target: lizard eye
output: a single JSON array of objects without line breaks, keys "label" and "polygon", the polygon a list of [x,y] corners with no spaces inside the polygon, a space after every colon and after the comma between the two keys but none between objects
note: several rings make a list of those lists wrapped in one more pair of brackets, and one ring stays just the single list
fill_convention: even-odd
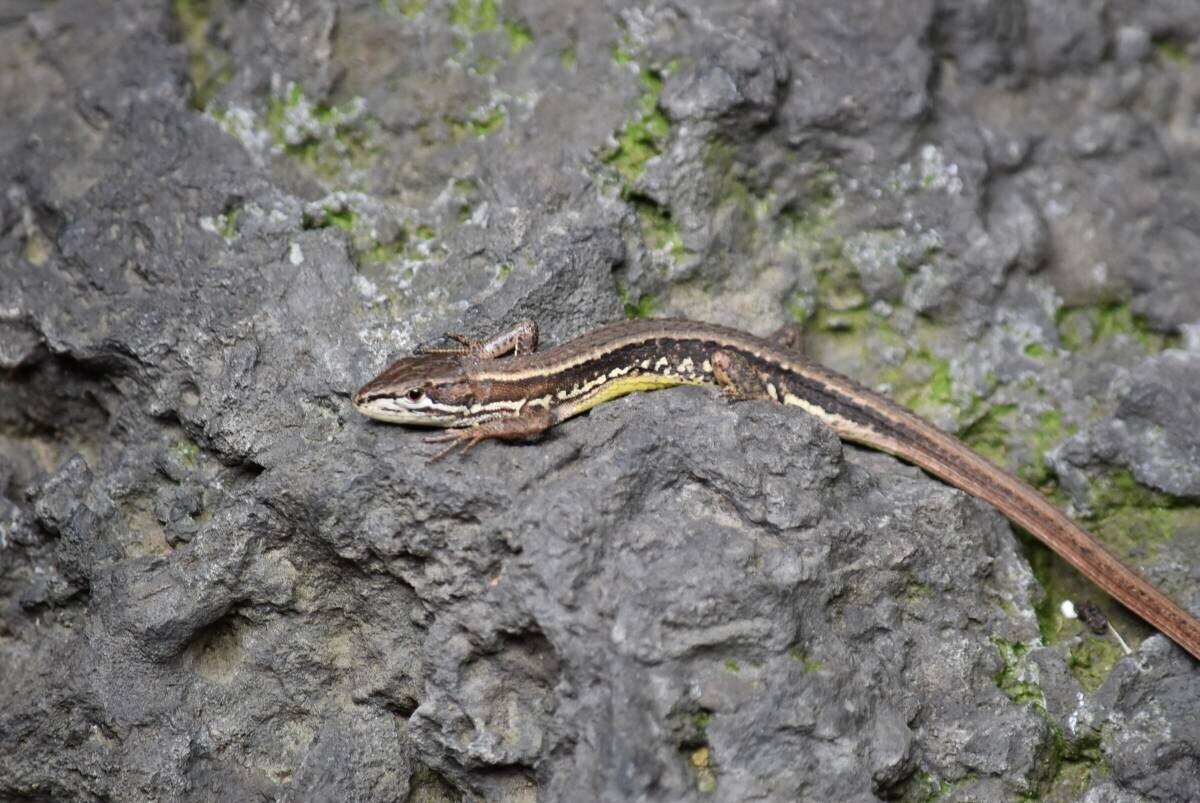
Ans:
[{"label": "lizard eye", "polygon": [[405,395],[408,400],[414,402],[420,401],[424,396],[424,391],[419,388],[412,388],[407,391]]}]

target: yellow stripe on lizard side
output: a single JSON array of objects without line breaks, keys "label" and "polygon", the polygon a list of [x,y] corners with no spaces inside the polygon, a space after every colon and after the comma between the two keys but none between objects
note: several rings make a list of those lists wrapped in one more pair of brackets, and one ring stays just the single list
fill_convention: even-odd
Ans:
[{"label": "yellow stripe on lizard side", "polygon": [[686,384],[705,384],[698,380],[688,380],[679,375],[667,376],[648,374],[632,376],[625,376],[607,381],[592,394],[581,399],[576,403],[568,405],[562,417],[567,418],[583,413],[598,405],[631,393],[661,389]]}]

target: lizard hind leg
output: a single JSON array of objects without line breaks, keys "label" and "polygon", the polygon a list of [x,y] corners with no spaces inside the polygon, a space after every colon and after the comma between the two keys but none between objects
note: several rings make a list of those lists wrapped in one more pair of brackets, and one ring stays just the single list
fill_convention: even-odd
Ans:
[{"label": "lizard hind leg", "polygon": [[767,339],[789,351],[802,355],[805,354],[803,328],[799,323],[786,323],[770,334]]},{"label": "lizard hind leg", "polygon": [[539,336],[538,324],[532,320],[522,320],[506,330],[480,343],[481,356],[492,358],[500,357],[510,353],[514,356],[536,352]]},{"label": "lizard hind leg", "polygon": [[714,353],[711,359],[714,378],[727,398],[741,400],[777,400],[777,393],[772,393],[775,389],[773,385],[763,380],[762,376],[756,371],[744,357],[734,352],[721,350]]}]

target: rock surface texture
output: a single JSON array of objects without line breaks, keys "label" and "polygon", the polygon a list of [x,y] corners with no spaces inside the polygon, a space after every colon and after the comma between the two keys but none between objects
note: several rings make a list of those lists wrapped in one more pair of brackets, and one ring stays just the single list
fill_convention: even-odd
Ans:
[{"label": "rock surface texture", "polygon": [[[695,388],[625,398],[568,423],[535,444],[494,444],[430,465],[418,433],[357,417],[348,396],[390,358],[449,330],[482,335],[520,318],[537,318],[549,343],[627,314],[691,316],[764,333],[789,320],[805,323],[809,355],[892,395],[1038,486],[1192,610],[1200,610],[1200,21],[1194,2],[1047,0],[649,3],[533,0],[5,1],[0,18],[0,800],[248,800],[1179,801],[1200,799],[1200,664],[1118,608],[987,507],[891,458],[846,447],[812,417]],[[1131,656],[1058,613],[1061,600],[1096,600],[1135,648]]]}]

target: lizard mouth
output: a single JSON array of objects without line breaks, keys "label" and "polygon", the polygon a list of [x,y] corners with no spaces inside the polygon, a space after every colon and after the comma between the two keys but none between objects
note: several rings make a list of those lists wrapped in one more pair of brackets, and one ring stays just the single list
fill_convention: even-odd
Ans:
[{"label": "lizard mouth", "polygon": [[353,397],[353,405],[358,412],[367,417],[382,422],[431,427],[450,427],[456,420],[455,415],[429,408],[414,409],[407,406],[395,396],[387,395],[374,395],[360,391]]}]

